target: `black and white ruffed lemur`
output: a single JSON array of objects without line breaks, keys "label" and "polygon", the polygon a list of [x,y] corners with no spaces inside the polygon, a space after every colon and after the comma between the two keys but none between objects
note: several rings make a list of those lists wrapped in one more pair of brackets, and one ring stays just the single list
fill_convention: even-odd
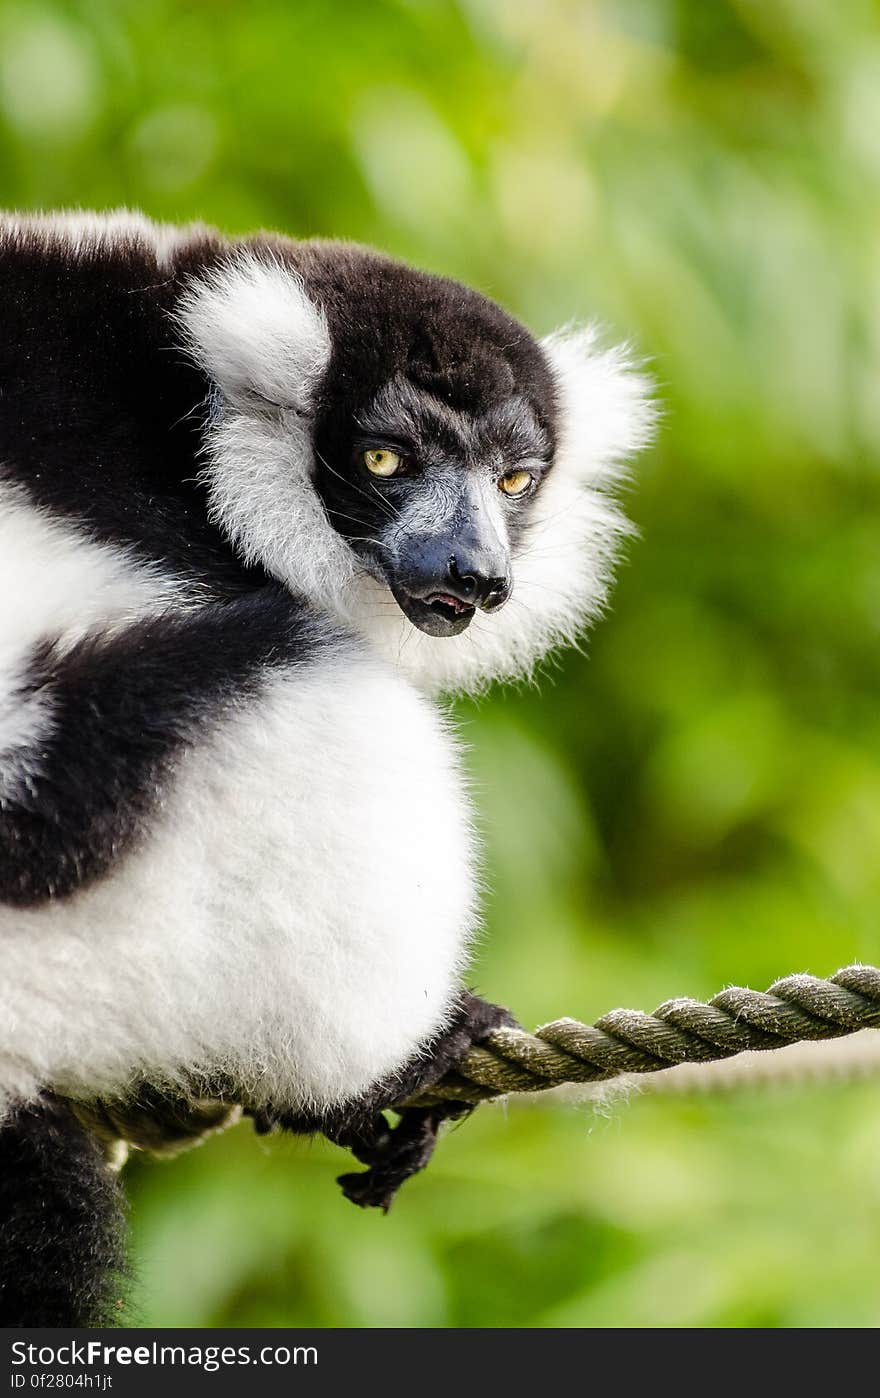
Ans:
[{"label": "black and white ruffed lemur", "polygon": [[474,837],[454,731],[433,697],[524,674],[550,648],[573,639],[600,609],[624,522],[609,495],[624,460],[648,439],[651,414],[645,383],[620,350],[600,350],[591,331],[560,332],[541,342],[482,294],[355,245],[263,235],[232,242],[208,228],[159,226],[134,213],[0,218],[0,1324],[106,1323],[122,1255],[120,1195],[97,1144],[65,1104],[229,1083],[259,1122],[327,1133],[371,1168],[345,1182],[356,1202],[382,1204],[429,1155],[442,1110],[410,1112],[390,1131],[381,1109],[430,1083],[507,1014],[461,989],[468,947],[477,922]]}]

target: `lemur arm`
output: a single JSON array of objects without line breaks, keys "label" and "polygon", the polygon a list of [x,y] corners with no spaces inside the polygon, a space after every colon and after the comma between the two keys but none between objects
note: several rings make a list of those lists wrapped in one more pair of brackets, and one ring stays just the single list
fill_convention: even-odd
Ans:
[{"label": "lemur arm", "polygon": [[174,757],[240,699],[246,698],[269,667],[296,662],[308,632],[310,655],[317,643],[309,611],[280,590],[269,586],[228,601],[210,603],[190,611],[138,621],[123,630],[91,636],[69,649],[44,643],[31,653],[16,679],[16,703],[36,702],[43,724],[31,746],[0,757],[0,901],[25,907],[68,895],[99,877],[139,836],[162,789],[162,779]]}]

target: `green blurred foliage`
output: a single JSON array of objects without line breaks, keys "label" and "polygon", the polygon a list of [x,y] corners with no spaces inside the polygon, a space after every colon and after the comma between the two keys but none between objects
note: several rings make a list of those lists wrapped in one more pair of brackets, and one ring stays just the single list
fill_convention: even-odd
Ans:
[{"label": "green blurred foliage", "polygon": [[[567,319],[597,316],[650,359],[666,414],[658,446],[640,465],[628,503],[642,535],[631,547],[610,614],[582,653],[563,656],[541,682],[459,707],[487,846],[487,935],[475,973],[481,988],[532,1022],[567,1012],[590,1018],[619,1003],[648,1008],[671,994],[709,995],[730,980],[763,986],[779,973],[880,959],[880,21],[871,0],[608,0],[336,0],[82,0],[0,3],[0,197],[7,207],[140,205],[158,217],[358,238],[479,285],[542,332]],[[871,1082],[690,1100],[641,1096],[607,1105],[489,1108],[447,1137],[430,1172],[409,1187],[388,1219],[354,1211],[337,1196],[331,1177],[346,1161],[329,1145],[257,1141],[244,1127],[171,1164],[131,1167],[139,1313],[145,1323],[272,1325],[854,1326],[880,1324],[880,1087]]]}]

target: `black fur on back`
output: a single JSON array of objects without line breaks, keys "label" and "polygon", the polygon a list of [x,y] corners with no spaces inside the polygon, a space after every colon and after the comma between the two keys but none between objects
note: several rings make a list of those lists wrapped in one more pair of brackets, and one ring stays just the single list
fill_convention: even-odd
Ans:
[{"label": "black fur on back", "polygon": [[59,1102],[46,1097],[39,1102],[21,1107],[0,1126],[0,1327],[96,1327],[120,1323],[121,1291],[125,1278],[125,1219],[123,1194],[106,1163],[100,1145]]},{"label": "black fur on back", "polygon": [[126,545],[142,557],[167,561],[181,574],[238,588],[248,581],[226,540],[208,524],[196,459],[209,384],[188,361],[175,336],[172,310],[186,274],[209,267],[225,249],[222,238],[199,237],[180,252],[172,271],[161,266],[146,241],[135,236],[112,245],[72,248],[62,239],[32,231],[0,231],[0,301],[3,307],[3,334],[0,338],[0,460],[3,477],[25,487],[33,502],[52,513],[86,524],[92,538]]}]

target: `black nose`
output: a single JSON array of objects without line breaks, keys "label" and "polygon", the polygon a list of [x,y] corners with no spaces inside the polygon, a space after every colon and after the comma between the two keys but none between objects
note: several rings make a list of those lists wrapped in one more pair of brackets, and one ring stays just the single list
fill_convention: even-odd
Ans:
[{"label": "black nose", "polygon": [[453,555],[449,559],[447,575],[449,592],[458,599],[488,611],[498,608],[507,600],[510,590],[510,581],[508,577],[490,575],[481,571],[471,559],[460,559]]}]

